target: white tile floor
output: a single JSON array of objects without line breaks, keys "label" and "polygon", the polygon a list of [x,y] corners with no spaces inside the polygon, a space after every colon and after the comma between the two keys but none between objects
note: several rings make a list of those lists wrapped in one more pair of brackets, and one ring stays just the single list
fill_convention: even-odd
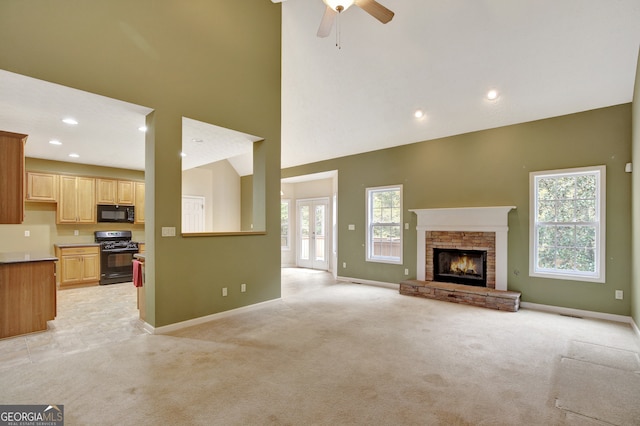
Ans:
[{"label": "white tile floor", "polygon": [[35,363],[119,341],[125,340],[144,333],[139,322],[135,288],[130,282],[109,285],[59,290],[57,296],[57,316],[55,320],[47,322],[49,327],[47,331],[0,340],[0,369],[31,363]]}]

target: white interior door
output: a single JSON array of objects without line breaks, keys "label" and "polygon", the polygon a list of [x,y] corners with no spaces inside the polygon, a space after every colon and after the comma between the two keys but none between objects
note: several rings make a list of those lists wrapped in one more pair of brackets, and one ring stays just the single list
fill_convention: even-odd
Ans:
[{"label": "white interior door", "polygon": [[302,267],[325,270],[329,270],[329,241],[328,239],[329,199],[314,199],[312,200],[297,200],[297,219],[298,227],[297,238],[298,242],[297,247],[297,262],[298,266]]},{"label": "white interior door", "polygon": [[182,233],[204,232],[205,228],[205,198],[200,196],[182,196]]}]

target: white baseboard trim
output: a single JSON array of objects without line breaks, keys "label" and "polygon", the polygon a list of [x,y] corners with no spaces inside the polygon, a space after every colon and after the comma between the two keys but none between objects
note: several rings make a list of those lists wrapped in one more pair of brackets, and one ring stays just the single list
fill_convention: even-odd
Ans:
[{"label": "white baseboard trim", "polygon": [[358,284],[362,284],[375,286],[387,288],[392,289],[399,290],[399,283],[394,283],[375,281],[356,278],[337,276],[337,280],[347,282]]},{"label": "white baseboard trim", "polygon": [[547,312],[582,317],[598,319],[631,324],[635,325],[632,318],[628,316],[591,311],[548,305],[539,304],[528,302],[521,302],[520,307],[522,308]]},{"label": "white baseboard trim", "polygon": [[281,297],[263,302],[241,307],[234,309],[217,313],[180,322],[159,327],[154,327],[146,323],[143,323],[143,329],[150,334],[164,334],[215,320],[236,315],[261,308],[268,304],[280,301]]},{"label": "white baseboard trim", "polygon": [[633,319],[632,317],[631,319],[631,323],[632,327],[634,330],[638,338],[639,340],[640,338],[640,329]]}]

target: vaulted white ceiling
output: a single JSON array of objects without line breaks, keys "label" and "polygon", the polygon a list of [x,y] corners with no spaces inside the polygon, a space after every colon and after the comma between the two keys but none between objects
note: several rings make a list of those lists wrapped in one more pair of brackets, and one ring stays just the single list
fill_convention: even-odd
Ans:
[{"label": "vaulted white ceiling", "polygon": [[[640,0],[378,0],[396,13],[393,20],[384,26],[354,5],[339,16],[341,48],[336,47],[335,28],[328,38],[315,37],[325,7],[322,0],[288,0],[282,3],[283,30],[282,71],[282,163],[284,167],[447,136],[631,102],[640,41]],[[490,88],[499,91],[498,99],[490,102],[485,97]],[[422,109],[427,115],[419,121],[412,116],[416,109]]]},{"label": "vaulted white ceiling", "polygon": [[[315,37],[325,7],[322,0],[288,0],[274,7],[282,7],[282,167],[288,167],[352,154],[630,102],[640,43],[640,0],[379,0],[396,14],[385,26],[355,6],[340,14],[340,48],[336,48],[335,25],[329,38]],[[18,76],[0,70],[0,129],[30,134],[26,149],[28,156],[142,170],[144,166],[144,135],[138,131],[150,109]],[[214,148],[219,138],[231,137],[224,129],[214,128],[209,132],[198,123],[185,119],[184,144],[203,139]],[[197,142],[198,154],[183,158],[183,168],[190,168],[189,157],[202,161],[204,153],[221,156]],[[60,122],[62,116],[75,115],[80,124],[71,128]],[[245,144],[259,138],[249,135],[233,134]],[[492,102],[485,98],[490,89],[498,90],[499,97]],[[50,138],[62,138],[63,146],[49,146]],[[417,120],[413,114],[419,108],[427,115]],[[70,151],[79,151],[79,159],[69,159]],[[112,155],[125,151],[129,155]]]}]

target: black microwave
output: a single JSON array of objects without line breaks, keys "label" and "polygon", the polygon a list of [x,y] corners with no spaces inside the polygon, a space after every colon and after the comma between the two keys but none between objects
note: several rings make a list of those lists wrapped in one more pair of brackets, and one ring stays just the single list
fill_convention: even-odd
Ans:
[{"label": "black microwave", "polygon": [[134,206],[106,205],[97,205],[97,222],[124,223],[134,223],[135,216],[134,211]]}]

